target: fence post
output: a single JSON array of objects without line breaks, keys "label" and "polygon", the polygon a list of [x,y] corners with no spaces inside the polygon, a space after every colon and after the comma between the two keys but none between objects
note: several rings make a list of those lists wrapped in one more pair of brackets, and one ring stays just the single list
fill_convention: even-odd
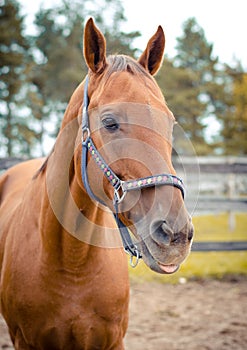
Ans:
[{"label": "fence post", "polygon": [[[228,175],[227,184],[227,198],[230,200],[236,197],[236,188],[235,177],[233,173],[231,173]],[[235,230],[236,224],[235,216],[235,212],[231,210],[229,210],[228,215],[228,228],[230,232],[233,232]]]}]

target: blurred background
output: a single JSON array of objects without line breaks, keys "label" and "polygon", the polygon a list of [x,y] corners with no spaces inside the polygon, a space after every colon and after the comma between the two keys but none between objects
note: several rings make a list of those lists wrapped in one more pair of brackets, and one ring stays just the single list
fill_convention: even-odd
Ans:
[{"label": "blurred background", "polygon": [[[214,259],[223,258],[219,264],[212,263],[212,270],[207,267],[207,274],[221,274],[233,272],[247,273],[246,239],[247,218],[246,214],[247,202],[247,58],[244,46],[246,23],[244,19],[244,0],[236,0],[234,10],[232,1],[200,3],[194,0],[182,1],[169,1],[153,0],[152,4],[128,0],[76,0],[30,1],[0,0],[0,71],[1,75],[0,90],[0,167],[2,171],[20,160],[48,154],[55,140],[68,101],[73,91],[87,73],[82,54],[82,36],[84,23],[89,16],[93,16],[97,24],[104,33],[107,40],[107,54],[124,53],[138,58],[160,23],[166,32],[166,51],[163,65],[156,77],[170,108],[176,117],[178,124],[174,131],[174,164],[178,173],[185,181],[187,189],[186,203],[195,219],[196,241],[238,241],[235,245],[210,245],[213,250],[234,249],[234,251],[217,253]],[[191,277],[197,273],[188,264],[195,254],[202,254],[202,262],[206,253],[193,253],[184,267]],[[231,272],[228,265],[229,254],[235,254],[236,265],[231,264]],[[210,249],[206,246],[194,244],[194,250]]]},{"label": "blurred background", "polygon": [[[93,16],[97,24],[107,38],[107,54],[122,53],[138,58],[160,23],[163,27],[166,35],[166,47],[163,65],[156,77],[168,104],[179,124],[174,128],[174,149],[173,162],[178,173],[185,181],[187,190],[186,203],[193,218],[195,229],[195,240],[192,253],[177,273],[171,276],[164,276],[153,273],[141,262],[136,269],[130,269],[132,291],[131,320],[126,343],[132,349],[163,349],[165,344],[171,349],[181,349],[244,349],[247,343],[246,331],[247,297],[246,291],[247,259],[247,68],[246,41],[247,25],[245,0],[203,1],[155,0],[149,1],[127,0],[35,0],[0,0],[0,172],[23,160],[48,154],[55,140],[68,100],[76,87],[88,72],[82,56],[82,38],[84,23],[89,16]],[[0,318],[0,344],[2,348],[12,349],[4,324]],[[175,320],[183,339],[170,332]],[[147,328],[137,328],[135,321],[144,322]],[[177,285],[178,289],[166,288],[165,283]],[[229,316],[222,324],[222,314]],[[168,335],[163,336],[164,329],[169,329]],[[164,297],[169,306],[163,306]],[[157,329],[157,318],[161,324]],[[175,347],[174,336],[177,342]]]}]

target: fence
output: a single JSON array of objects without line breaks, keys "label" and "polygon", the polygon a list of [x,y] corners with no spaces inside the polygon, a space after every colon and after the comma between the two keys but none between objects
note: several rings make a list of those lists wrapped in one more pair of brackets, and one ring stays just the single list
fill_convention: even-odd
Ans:
[{"label": "fence", "polygon": [[[193,215],[201,215],[207,213],[229,212],[229,228],[232,232],[235,227],[235,212],[247,212],[247,157],[198,157],[196,158],[186,157],[174,159],[174,165],[177,172],[180,176],[185,178],[186,186],[188,189],[187,193],[186,206]],[[247,241],[232,241],[228,242],[193,242],[192,251],[199,251],[203,252],[210,251],[233,251],[247,250]]]},{"label": "fence", "polygon": [[195,158],[187,157],[174,160],[174,166],[180,176],[185,179],[186,187],[188,188],[187,195],[187,205],[190,210],[194,209],[195,210],[194,214],[201,214],[204,212],[214,213],[220,210],[220,211],[247,212],[247,157],[199,157]]},{"label": "fence", "polygon": [[[186,206],[192,215],[201,215],[206,213],[229,212],[229,226],[230,230],[234,230],[235,222],[235,212],[247,212],[247,157],[199,157],[195,158],[189,157],[183,157],[173,159],[174,166],[179,176],[183,177],[187,189],[186,200]],[[247,250],[247,241],[233,241],[229,242],[193,242],[192,251],[228,251],[233,250],[238,251],[243,250]],[[16,158],[0,158],[0,172],[24,160]]]}]

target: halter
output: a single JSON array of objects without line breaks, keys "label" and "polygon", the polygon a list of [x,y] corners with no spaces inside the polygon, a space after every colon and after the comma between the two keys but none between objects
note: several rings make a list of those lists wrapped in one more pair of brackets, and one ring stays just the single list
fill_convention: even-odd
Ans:
[{"label": "halter", "polygon": [[[113,206],[115,211],[113,214],[120,232],[125,252],[130,255],[130,263],[133,268],[138,264],[139,259],[142,258],[141,253],[133,243],[126,225],[119,219],[119,205],[124,199],[127,192],[141,189],[149,187],[168,185],[178,188],[181,192],[184,199],[185,191],[184,186],[181,179],[171,174],[161,174],[140,178],[134,180],[122,181],[107,164],[95,146],[90,135],[90,131],[88,111],[89,100],[88,99],[88,87],[89,79],[87,75],[85,82],[84,91],[84,97],[82,113],[82,149],[81,174],[85,189],[90,197],[96,201],[106,206],[104,202],[93,193],[88,180],[87,171],[87,163],[88,153],[90,153],[96,164],[104,174],[114,189]],[[132,258],[136,258],[135,262]]]}]

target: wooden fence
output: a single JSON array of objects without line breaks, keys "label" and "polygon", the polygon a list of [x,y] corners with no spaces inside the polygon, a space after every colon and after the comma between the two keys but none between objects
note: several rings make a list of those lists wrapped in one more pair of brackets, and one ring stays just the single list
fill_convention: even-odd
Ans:
[{"label": "wooden fence", "polygon": [[[187,189],[186,198],[186,206],[192,215],[201,215],[206,213],[229,212],[229,228],[233,231],[235,223],[235,212],[247,212],[247,157],[198,157],[196,158],[186,157],[176,158],[172,161],[179,176],[183,178]],[[193,242],[192,251],[199,251],[203,252],[210,251],[233,251],[247,250],[247,241],[232,241],[228,242]],[[0,158],[0,172],[24,160],[20,158]]]}]

